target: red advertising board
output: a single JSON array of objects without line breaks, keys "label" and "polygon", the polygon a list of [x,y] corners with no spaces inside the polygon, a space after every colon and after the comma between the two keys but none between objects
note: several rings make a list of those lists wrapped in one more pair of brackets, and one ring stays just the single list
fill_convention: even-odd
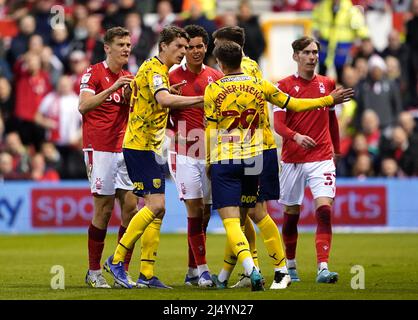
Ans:
[{"label": "red advertising board", "polygon": [[[81,188],[35,189],[32,190],[32,214],[32,227],[69,227],[67,228],[89,226],[94,213],[93,202],[93,198],[89,189]],[[110,227],[118,227],[120,224],[120,208],[116,202],[109,224]]]},{"label": "red advertising board", "polygon": [[[335,226],[385,226],[387,222],[387,203],[386,186],[369,186],[365,187],[359,186],[338,186],[333,207],[332,218],[332,224]],[[307,187],[305,197],[303,202],[299,221],[299,225],[311,226],[316,225],[315,214],[315,207],[312,195]],[[272,217],[278,225],[282,225],[283,219],[283,206],[276,201],[269,201],[268,205],[269,211]]]}]

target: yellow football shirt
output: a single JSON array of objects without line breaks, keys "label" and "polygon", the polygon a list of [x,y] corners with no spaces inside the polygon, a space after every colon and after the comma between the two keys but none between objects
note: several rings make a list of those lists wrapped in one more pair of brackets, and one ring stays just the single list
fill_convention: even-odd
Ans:
[{"label": "yellow football shirt", "polygon": [[[264,112],[267,115],[266,120],[264,123],[263,142],[263,149],[266,150],[277,148],[274,137],[271,127],[269,119],[269,115],[268,104],[266,104]],[[256,78],[261,79],[262,77],[262,73],[258,63],[247,56],[243,56],[241,63],[241,68],[244,73]]]},{"label": "yellow football shirt", "polygon": [[162,152],[162,144],[165,137],[165,133],[169,110],[159,105],[155,98],[155,94],[161,90],[169,90],[169,86],[168,68],[156,56],[145,61],[139,69],[134,79],[131,83],[132,92],[130,104],[130,111],[128,123],[124,139],[123,147],[126,148],[140,150],[149,150],[161,154]]},{"label": "yellow football shirt", "polygon": [[264,149],[264,126],[268,116],[265,112],[267,101],[282,108],[286,108],[296,111],[306,111],[321,107],[333,105],[333,98],[329,96],[313,99],[300,99],[292,98],[280,90],[267,80],[257,78],[242,73],[234,75],[227,75],[206,87],[204,98],[204,109],[206,121],[206,151],[208,164],[229,159],[245,159],[259,155]]}]

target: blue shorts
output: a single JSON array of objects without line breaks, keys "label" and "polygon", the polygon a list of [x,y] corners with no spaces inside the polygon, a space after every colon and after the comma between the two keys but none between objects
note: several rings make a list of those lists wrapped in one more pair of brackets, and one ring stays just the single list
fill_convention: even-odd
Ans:
[{"label": "blue shorts", "polygon": [[275,147],[274,149],[264,150],[263,153],[263,169],[260,175],[259,180],[259,191],[257,199],[257,202],[262,202],[270,200],[279,200],[280,196],[279,169],[277,153],[277,149]]},{"label": "blue shorts", "polygon": [[165,194],[165,171],[164,162],[159,155],[152,151],[129,149],[124,148],[123,153],[129,177],[133,184],[134,188],[133,193],[138,196],[141,197],[148,194]]},{"label": "blue shorts", "polygon": [[[222,162],[212,163],[211,168],[212,195],[213,207],[214,209],[218,209],[231,206],[235,206],[251,208],[255,207],[258,190],[258,181],[262,162],[261,157],[254,157],[256,158],[246,159],[239,162],[241,163],[234,163],[232,159],[229,163]],[[260,170],[254,170],[254,166],[259,166]]]}]

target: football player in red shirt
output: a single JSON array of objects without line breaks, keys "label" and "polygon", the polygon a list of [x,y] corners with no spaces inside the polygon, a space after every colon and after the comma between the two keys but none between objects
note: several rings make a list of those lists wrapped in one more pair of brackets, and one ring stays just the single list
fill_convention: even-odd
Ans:
[{"label": "football player in red shirt", "polygon": [[[180,199],[185,202],[188,218],[188,246],[189,250],[188,261],[189,268],[185,278],[185,285],[197,285],[201,287],[209,287],[213,285],[206,261],[206,229],[209,221],[211,209],[211,190],[210,181],[206,175],[206,164],[204,134],[205,127],[204,120],[204,112],[202,108],[190,108],[186,109],[170,110],[170,119],[175,133],[174,140],[174,146],[175,152],[170,153],[170,171],[175,181]],[[189,45],[185,56],[187,61],[169,74],[170,84],[178,84],[185,83],[181,90],[181,95],[188,96],[200,96],[204,94],[207,85],[219,79],[223,76],[221,72],[203,64],[209,39],[208,33],[201,26],[193,25],[187,25],[184,30],[190,35]]]},{"label": "football player in red shirt", "polygon": [[[332,205],[335,194],[335,159],[339,154],[339,129],[334,107],[302,112],[295,112],[275,107],[274,124],[275,131],[283,137],[282,160],[282,169],[280,175],[280,201],[284,206],[284,221],[282,231],[285,245],[288,271],[292,281],[300,281],[296,269],[296,247],[298,234],[297,226],[306,183],[309,186],[314,198],[317,224],[315,239],[317,256],[318,270],[316,281],[320,283],[335,283],[338,279],[338,274],[328,270],[328,262],[332,236],[331,217]],[[335,89],[335,81],[329,78],[315,73],[315,68],[318,62],[320,44],[312,38],[302,37],[292,43],[293,52],[293,58],[297,63],[298,69],[297,73],[279,81],[278,86],[282,91],[295,98],[316,98],[325,96]]]},{"label": "football player in red shirt", "polygon": [[[119,231],[119,238],[123,235],[130,220],[137,211],[137,197],[130,191],[134,189],[128,175],[122,151],[122,144],[128,119],[130,90],[128,85],[134,77],[122,68],[127,64],[131,49],[130,35],[128,30],[120,27],[108,29],[104,38],[104,48],[107,56],[106,60],[89,67],[82,77],[80,83],[79,110],[83,117],[83,148],[89,181],[94,203],[94,214],[88,232],[89,268],[85,280],[89,286],[97,288],[110,288],[102,274],[100,262],[103,250],[108,225],[114,206],[115,199],[118,199],[121,209],[121,225]],[[125,261],[129,262],[130,254]]]}]

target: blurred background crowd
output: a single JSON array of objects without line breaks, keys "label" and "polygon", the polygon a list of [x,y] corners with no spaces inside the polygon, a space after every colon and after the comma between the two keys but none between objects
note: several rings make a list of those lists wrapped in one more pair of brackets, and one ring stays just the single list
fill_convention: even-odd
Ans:
[{"label": "blurred background crowd", "polygon": [[[258,62],[266,49],[266,40],[260,25],[259,14],[271,12],[312,12],[313,34],[322,45],[319,72],[324,74],[332,68],[339,84],[355,88],[356,94],[354,99],[337,110],[340,123],[341,147],[342,156],[337,167],[337,175],[347,177],[409,177],[418,175],[418,128],[416,124],[418,113],[417,83],[418,73],[418,0],[264,0],[261,13],[257,0],[228,0],[231,9],[219,13],[220,0],[143,0],[37,1],[0,0],[0,181],[15,180],[54,181],[65,179],[86,179],[81,142],[81,116],[77,109],[80,77],[89,65],[104,60],[103,35],[106,29],[115,26],[124,26],[131,31],[133,48],[128,68],[134,74],[143,61],[157,52],[156,41],[162,28],[170,24],[184,25],[195,24],[203,26],[210,34],[218,28],[227,25],[238,25],[244,28],[246,33],[245,53]],[[390,12],[401,18],[401,23],[389,33],[388,44],[384,50],[376,50],[366,25],[359,15],[370,10]],[[206,60],[207,65],[215,65],[211,53],[213,46],[211,41]],[[344,23],[345,16],[351,15],[349,25],[336,28],[334,23]],[[65,21],[59,21],[59,17],[53,14],[64,8]],[[334,27],[340,34],[330,32]],[[282,61],[290,64],[294,61]]]}]

